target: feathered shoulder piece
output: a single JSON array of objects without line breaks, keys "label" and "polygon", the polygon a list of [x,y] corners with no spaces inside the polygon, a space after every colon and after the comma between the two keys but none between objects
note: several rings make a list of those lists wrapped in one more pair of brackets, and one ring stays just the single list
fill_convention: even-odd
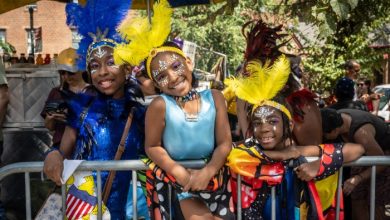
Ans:
[{"label": "feathered shoulder piece", "polygon": [[288,59],[283,54],[271,65],[270,60],[263,64],[259,61],[250,61],[245,69],[250,73],[249,76],[240,76],[226,79],[225,84],[234,91],[237,97],[253,105],[252,111],[258,107],[264,105],[269,105],[283,111],[288,116],[292,117],[286,107],[277,107],[282,104],[271,101],[284,86],[288,79],[290,72],[290,64]]},{"label": "feathered shoulder piece", "polygon": [[128,63],[135,66],[138,65],[147,58],[152,49],[160,47],[166,41],[171,29],[171,17],[173,11],[167,0],[161,0],[153,5],[153,16],[150,24],[147,17],[141,18],[135,18],[128,22],[122,24],[118,29],[119,33],[130,43],[126,44],[121,44],[116,47],[114,53],[114,58],[117,63]]},{"label": "feathered shoulder piece", "polygon": [[262,51],[270,49],[274,51],[277,50],[287,42],[277,45],[276,44],[276,40],[284,38],[288,34],[280,34],[281,28],[282,30],[282,25],[273,28],[268,26],[266,23],[261,20],[253,20],[244,24],[242,28],[242,34],[246,40],[246,48],[244,56],[245,60],[249,60],[258,59],[261,55]]},{"label": "feathered shoulder piece", "polygon": [[88,0],[85,6],[82,6],[75,3],[69,3],[66,5],[67,25],[71,27],[76,28],[78,33],[82,38],[77,51],[79,56],[78,64],[79,68],[85,70],[86,68],[86,62],[89,56],[96,47],[93,46],[98,43],[100,47],[105,45],[114,47],[116,43],[123,41],[120,35],[117,33],[116,28],[127,15],[131,5],[132,0],[121,1],[123,0]]}]

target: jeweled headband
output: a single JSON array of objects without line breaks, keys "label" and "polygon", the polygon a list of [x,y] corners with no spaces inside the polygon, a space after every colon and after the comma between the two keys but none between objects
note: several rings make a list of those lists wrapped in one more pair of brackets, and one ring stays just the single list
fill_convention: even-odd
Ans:
[{"label": "jeweled headband", "polygon": [[99,41],[91,43],[88,48],[87,53],[86,62],[86,66],[88,66],[88,64],[90,61],[92,53],[96,50],[98,50],[98,52],[96,52],[96,56],[100,57],[99,58],[103,57],[106,53],[106,51],[105,50],[101,50],[102,47],[107,47],[115,49],[116,43],[115,41],[111,39],[106,38]]}]

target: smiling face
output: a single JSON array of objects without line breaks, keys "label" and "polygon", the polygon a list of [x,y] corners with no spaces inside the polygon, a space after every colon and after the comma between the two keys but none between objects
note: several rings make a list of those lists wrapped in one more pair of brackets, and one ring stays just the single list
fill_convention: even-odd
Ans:
[{"label": "smiling face", "polygon": [[252,116],[252,121],[254,136],[261,145],[265,150],[279,150],[284,148],[284,136],[283,132],[284,132],[283,120],[281,111],[280,111],[273,107],[267,106],[261,106],[256,108]]},{"label": "smiling face", "polygon": [[192,76],[191,74],[193,69],[191,61],[175,53],[171,52],[161,52],[155,56],[151,62],[150,68],[153,79],[156,85],[163,93],[174,96],[184,96],[189,92],[192,87]]},{"label": "smiling face", "polygon": [[91,55],[88,64],[88,68],[91,75],[92,82],[95,87],[102,93],[111,96],[114,98],[122,98],[124,95],[124,88],[126,77],[126,70],[125,66],[121,66],[115,65],[113,57],[113,49],[110,47],[100,47],[95,50]]}]

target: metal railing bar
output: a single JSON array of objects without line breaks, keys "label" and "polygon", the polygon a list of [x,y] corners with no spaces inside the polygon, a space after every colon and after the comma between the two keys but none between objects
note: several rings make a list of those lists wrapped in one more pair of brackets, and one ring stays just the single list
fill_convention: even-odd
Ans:
[{"label": "metal railing bar", "polygon": [[101,220],[102,218],[102,188],[101,172],[99,169],[96,174],[97,182],[97,189],[98,205],[98,220]]},{"label": "metal railing bar", "polygon": [[340,204],[342,189],[343,170],[343,167],[341,167],[339,171],[338,178],[337,192],[336,205],[336,220],[339,220],[340,208]]},{"label": "metal railing bar", "polygon": [[[80,171],[96,171],[97,179],[98,214],[98,219],[102,219],[102,190],[101,171],[114,170],[132,170],[133,188],[133,199],[135,206],[137,203],[137,170],[144,170],[148,168],[141,160],[114,161],[83,161],[77,170]],[[25,177],[26,209],[26,219],[31,219],[31,200],[30,177],[30,172],[42,172],[43,166],[43,162],[20,162],[5,166],[0,169],[0,181],[5,177],[11,174],[20,173],[24,173]],[[370,196],[370,219],[375,219],[375,200],[376,166],[390,166],[390,156],[366,156],[342,166],[372,166]],[[241,176],[237,174],[237,199],[238,197],[237,208],[238,220],[240,220],[242,211],[241,194]],[[340,204],[342,177],[343,169],[341,168],[339,173],[337,197],[336,216],[337,220],[340,212],[339,202]],[[206,163],[202,160],[198,160],[196,161],[183,161],[179,163],[188,168],[202,168]],[[272,219],[276,219],[275,204],[275,190],[273,186],[271,190],[272,202]],[[66,211],[66,186],[62,184],[63,215]],[[137,207],[133,206],[134,213],[133,218],[137,216]],[[310,162],[319,158],[314,157],[305,158]]]},{"label": "metal railing bar", "polygon": [[132,196],[133,202],[132,206],[133,204],[133,220],[137,220],[137,182],[138,184],[137,177],[137,171],[132,170],[132,188],[133,194]]},{"label": "metal railing bar", "polygon": [[271,218],[272,220],[276,220],[276,191],[275,187],[272,187],[271,190]]},{"label": "metal railing bar", "polygon": [[373,165],[371,171],[371,178],[370,195],[370,220],[374,220],[375,218],[375,199],[376,181],[376,167],[377,166]]},{"label": "metal railing bar", "polygon": [[242,218],[242,211],[241,194],[241,175],[237,175],[237,220],[241,220]]},{"label": "metal railing bar", "polygon": [[26,208],[26,218],[27,220],[31,220],[31,199],[30,182],[30,177],[29,172],[25,172],[25,190]]},{"label": "metal railing bar", "polygon": [[[123,160],[119,161],[113,160],[108,161],[83,161],[77,169],[77,170],[81,171],[105,171],[109,170],[126,171],[130,170],[129,167],[131,167],[131,170],[147,170],[148,168],[142,161],[138,160]],[[33,172],[41,172],[43,168],[43,162],[19,162],[4,166],[4,167],[0,168],[0,182],[5,176],[16,173]],[[201,160],[193,160],[189,161],[185,161],[177,162],[187,168],[200,168],[205,165],[205,161]],[[101,164],[104,163],[104,166]]]},{"label": "metal railing bar", "polygon": [[66,205],[66,186],[67,185],[63,184],[61,186],[62,203],[62,219],[65,219]]}]

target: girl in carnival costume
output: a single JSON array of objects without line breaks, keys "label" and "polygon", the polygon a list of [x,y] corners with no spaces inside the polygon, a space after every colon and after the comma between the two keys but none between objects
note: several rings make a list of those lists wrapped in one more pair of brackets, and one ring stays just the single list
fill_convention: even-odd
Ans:
[{"label": "girl in carnival costume", "polygon": [[[299,79],[301,76],[301,71],[299,67],[299,58],[292,55],[286,55],[290,61],[290,71],[284,86],[280,89],[279,94],[286,98],[287,103],[291,106],[292,120],[294,124],[292,131],[292,138],[295,143],[300,146],[311,145],[318,145],[323,143],[322,138],[321,116],[319,108],[315,99],[316,95],[309,90],[301,86]],[[269,26],[260,20],[255,20],[249,22],[243,26],[243,34],[247,40],[247,44],[244,56],[246,65],[251,61],[255,60],[259,60],[264,64],[267,59],[271,64],[282,54],[279,50],[280,47],[286,44],[286,42],[277,45],[276,41],[281,39],[287,35],[280,34],[281,26],[273,28]],[[334,207],[336,200],[337,181],[338,173],[320,181],[315,182],[324,211],[330,216],[334,215]],[[237,104],[237,114],[244,136],[248,137],[252,136],[250,128],[248,131],[250,118],[247,112],[248,105],[245,101],[238,99]],[[343,151],[344,157],[356,157],[360,156],[359,151],[355,151],[354,147],[346,144]],[[307,176],[306,181],[316,177],[317,171],[303,165]],[[244,71],[244,77],[251,74]]]},{"label": "girl in carnival costume", "polygon": [[[70,109],[67,125],[61,142],[60,149],[49,152],[45,160],[44,171],[48,177],[60,185],[63,168],[63,162],[65,158],[88,160],[114,160],[126,123],[131,124],[124,145],[124,151],[120,159],[138,159],[139,152],[143,150],[144,138],[144,118],[145,108],[134,100],[142,95],[137,86],[126,80],[126,76],[130,69],[128,65],[118,65],[114,63],[113,52],[115,45],[124,40],[116,32],[115,28],[127,14],[132,1],[108,0],[89,0],[84,7],[73,3],[67,4],[66,8],[67,16],[67,24],[77,28],[79,34],[83,37],[77,51],[79,56],[78,65],[80,69],[86,69],[90,75],[93,85],[97,91],[96,97],[81,95],[69,101]],[[125,171],[117,171],[106,204],[111,215],[111,219],[126,219],[126,201],[131,176],[131,172]],[[101,174],[102,186],[107,182],[109,172],[104,170]],[[96,183],[96,175],[94,171],[93,176]]]},{"label": "girl in carnival costume", "polygon": [[[276,95],[284,86],[290,74],[290,65],[286,57],[282,55],[272,63],[266,60],[265,65],[258,61],[249,61],[245,70],[249,73],[249,77],[240,77],[226,80],[226,84],[233,89],[237,97],[251,104],[248,114],[250,118],[249,129],[252,136],[242,144],[233,149],[229,155],[227,165],[231,168],[233,179],[236,173],[242,175],[241,198],[236,198],[236,181],[232,181],[233,196],[235,202],[240,199],[242,203],[242,219],[271,219],[271,204],[270,191],[271,187],[276,187],[276,219],[324,219],[321,203],[313,180],[305,182],[309,178],[304,169],[312,169],[317,171],[316,178],[321,179],[333,174],[342,165],[343,159],[347,162],[357,158],[348,155],[343,158],[344,149],[342,144],[332,145],[306,146],[294,147],[292,137],[293,122],[291,113],[284,97]],[[319,162],[305,163],[303,156],[320,156]],[[362,146],[353,144],[345,144],[354,149],[359,156],[363,153]],[[293,162],[293,169],[288,166],[289,162]]]},{"label": "girl in carnival costume", "polygon": [[[147,172],[147,179],[148,203],[152,219],[212,219],[234,219],[234,215],[229,207],[231,195],[227,188],[228,170],[223,168],[226,158],[231,149],[231,138],[224,98],[218,90],[206,90],[198,93],[192,86],[193,80],[192,76],[193,66],[192,61],[186,57],[182,50],[170,43],[164,43],[170,32],[170,21],[172,10],[166,0],[162,0],[155,4],[153,9],[154,14],[150,25],[147,18],[139,19],[133,19],[131,23],[123,25],[120,31],[131,43],[115,47],[115,60],[137,65],[144,61],[148,75],[163,94],[154,99],[147,109],[145,124],[146,128],[145,150],[150,159],[143,160],[152,169]],[[208,161],[204,168],[198,170],[185,168],[178,162],[185,160],[198,160],[203,159]],[[172,186],[173,197],[169,197],[169,190]],[[172,208],[168,205],[172,202]]]}]

